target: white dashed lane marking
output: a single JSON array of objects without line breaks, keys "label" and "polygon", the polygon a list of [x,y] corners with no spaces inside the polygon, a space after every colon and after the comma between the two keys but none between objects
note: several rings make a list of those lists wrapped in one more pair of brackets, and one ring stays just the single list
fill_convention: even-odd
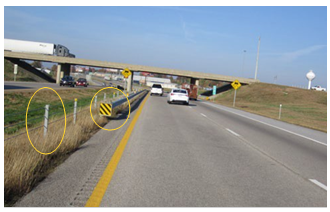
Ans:
[{"label": "white dashed lane marking", "polygon": [[240,135],[233,131],[227,128],[225,129],[234,135],[239,137]]},{"label": "white dashed lane marking", "polygon": [[314,179],[309,179],[309,180],[318,186],[327,191],[327,186]]}]

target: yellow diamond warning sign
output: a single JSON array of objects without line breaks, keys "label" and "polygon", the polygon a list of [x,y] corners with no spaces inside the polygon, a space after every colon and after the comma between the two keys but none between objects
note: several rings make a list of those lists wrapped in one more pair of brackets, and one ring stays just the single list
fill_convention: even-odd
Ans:
[{"label": "yellow diamond warning sign", "polygon": [[127,68],[122,71],[122,76],[123,74],[124,78],[127,78],[131,75],[131,71]]},{"label": "yellow diamond warning sign", "polygon": [[236,90],[240,87],[241,87],[241,85],[239,81],[237,80],[235,80],[235,81],[231,83],[232,87]]}]

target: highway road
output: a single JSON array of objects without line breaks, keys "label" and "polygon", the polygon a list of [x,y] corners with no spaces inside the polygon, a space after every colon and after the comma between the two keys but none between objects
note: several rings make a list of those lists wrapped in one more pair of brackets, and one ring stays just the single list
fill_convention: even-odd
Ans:
[{"label": "highway road", "polygon": [[[33,82],[20,82],[8,81],[4,81],[4,90],[7,91],[15,91],[32,90],[36,90],[43,87],[49,87],[55,89],[86,89],[85,87],[79,86],[74,87],[64,86],[60,86],[54,83]],[[104,87],[102,84],[104,81],[108,87],[110,82],[111,83],[113,84],[111,85],[116,87],[118,85],[124,87],[124,82],[114,81],[108,81],[102,80],[98,78],[93,78],[93,84],[95,85],[90,85],[86,88],[91,88]],[[135,85],[134,88],[142,88],[139,86]]]},{"label": "highway road", "polygon": [[[280,207],[301,206],[310,207],[327,206],[327,134],[241,111],[201,101],[191,101],[189,106],[166,104],[166,97],[152,96],[147,98],[144,105],[134,108],[127,124],[121,129],[110,132],[102,130],[96,134],[52,173],[35,189],[19,201],[15,206],[85,206],[87,202],[100,206],[156,206],[160,207],[179,206],[256,207]],[[116,126],[125,121],[122,117],[110,122],[106,127]],[[116,158],[109,162],[114,153]],[[127,145],[121,146],[127,139]],[[118,153],[121,148],[122,154]]]},{"label": "highway road", "polygon": [[[49,87],[55,89],[81,89],[81,88],[85,89],[85,87],[80,86],[72,88],[73,87],[65,86],[60,86],[54,83],[50,83],[34,82],[18,82],[8,81],[4,81],[4,90],[7,91],[13,91],[28,90],[26,89],[32,90],[36,90],[43,87]],[[90,85],[86,88],[96,87],[100,87],[101,86],[91,85]]]}]

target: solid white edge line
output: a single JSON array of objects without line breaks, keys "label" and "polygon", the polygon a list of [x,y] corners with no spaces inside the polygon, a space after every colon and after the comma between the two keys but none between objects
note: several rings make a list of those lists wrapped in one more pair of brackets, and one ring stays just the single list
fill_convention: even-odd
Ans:
[{"label": "solid white edge line", "polygon": [[309,179],[309,180],[318,186],[327,191],[327,186],[314,179]]},{"label": "solid white edge line", "polygon": [[239,137],[240,135],[233,131],[227,128],[226,129],[226,130],[233,134],[234,134],[234,135]]},{"label": "solid white edge line", "polygon": [[222,110],[235,114],[248,119],[264,124],[268,126],[270,126],[277,129],[290,133],[312,141],[319,144],[327,146],[328,145],[317,140],[304,136],[282,128],[266,123],[262,121],[257,120],[243,115],[230,111],[222,108],[220,108],[214,105],[204,102],[201,102],[203,103],[219,109]]},{"label": "solid white edge line", "polygon": [[205,114],[201,113],[200,113],[202,116],[207,117]]}]

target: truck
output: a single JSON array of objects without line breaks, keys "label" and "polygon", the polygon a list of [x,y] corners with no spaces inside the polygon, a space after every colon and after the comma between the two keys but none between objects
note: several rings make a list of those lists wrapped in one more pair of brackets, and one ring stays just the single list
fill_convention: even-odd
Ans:
[{"label": "truck", "polygon": [[109,74],[105,74],[104,79],[105,80],[110,81],[111,79],[111,75]]},{"label": "truck", "polygon": [[186,89],[188,92],[189,99],[197,100],[198,96],[198,86],[193,84],[191,84],[183,83],[181,87],[182,89]]},{"label": "truck", "polygon": [[45,43],[39,42],[29,41],[10,39],[4,39],[4,50],[7,51],[16,52],[29,53],[42,54],[49,55],[66,57],[70,57],[75,58],[75,55],[70,53],[68,48],[60,44]]},{"label": "truck", "polygon": [[310,89],[313,90],[322,91],[326,91],[326,88],[322,88],[321,86],[317,85],[315,86],[314,86]]}]

